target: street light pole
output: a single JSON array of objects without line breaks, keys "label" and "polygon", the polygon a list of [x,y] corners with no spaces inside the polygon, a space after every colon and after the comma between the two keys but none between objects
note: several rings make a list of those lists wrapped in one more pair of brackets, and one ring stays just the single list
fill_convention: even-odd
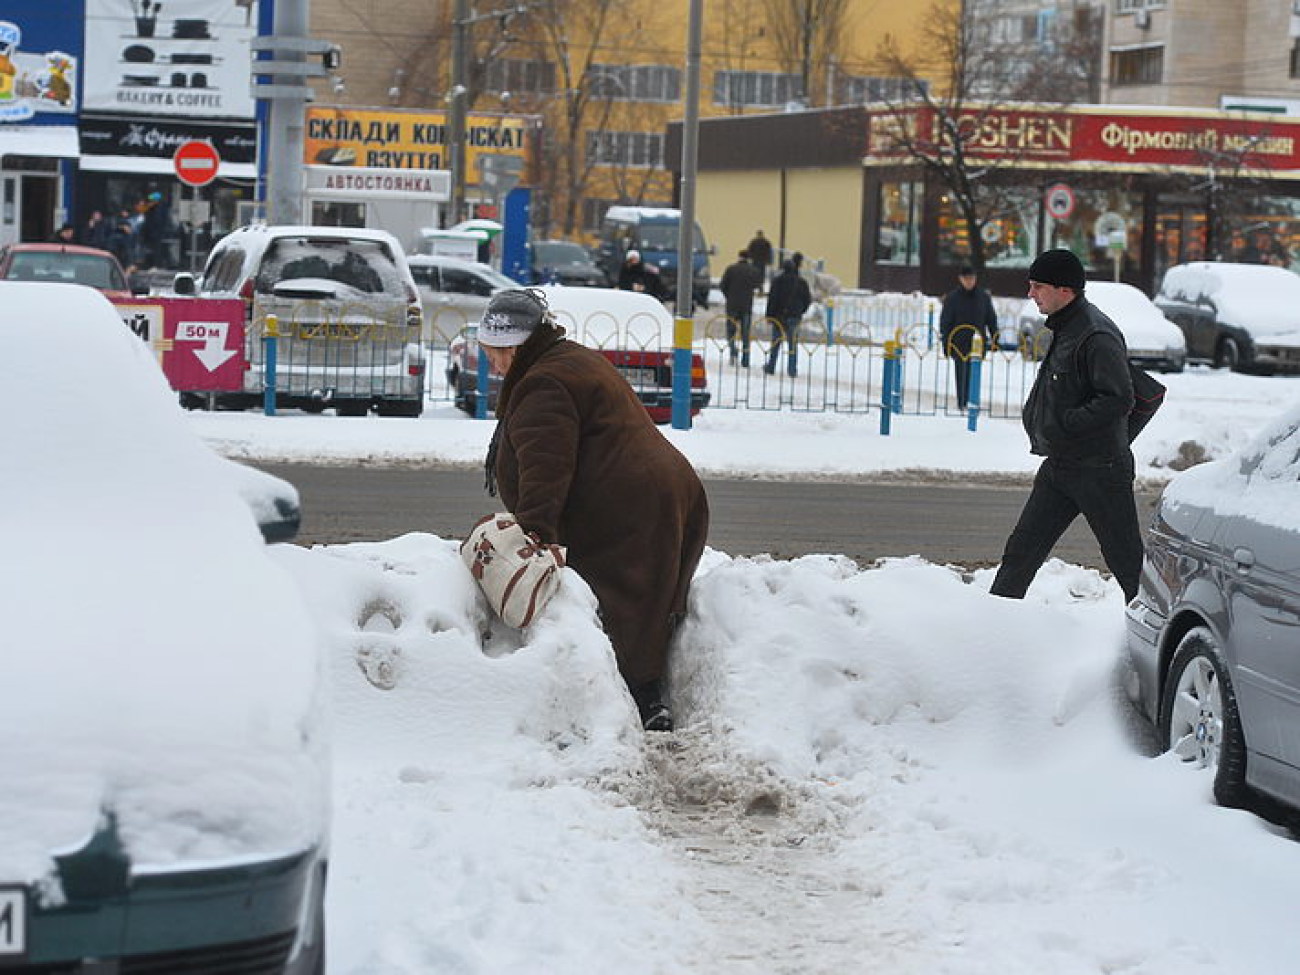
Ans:
[{"label": "street light pole", "polygon": [[453,18],[452,85],[449,94],[449,124],[448,139],[451,180],[450,222],[454,224],[464,218],[466,172],[465,174],[465,137],[468,87],[467,80],[467,31],[470,21],[469,0],[455,0]]}]

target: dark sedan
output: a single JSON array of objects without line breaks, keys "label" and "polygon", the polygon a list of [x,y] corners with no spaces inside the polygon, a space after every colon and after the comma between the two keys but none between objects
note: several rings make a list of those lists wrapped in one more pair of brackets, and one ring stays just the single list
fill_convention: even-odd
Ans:
[{"label": "dark sedan", "polygon": [[1292,822],[1300,805],[1300,408],[1293,408],[1241,454],[1190,469],[1171,482],[1157,507],[1149,538],[1140,591],[1127,610],[1128,648],[1135,675],[1129,694],[1155,724],[1163,746],[1214,777],[1214,795],[1221,804],[1235,806],[1278,805]]},{"label": "dark sedan", "polygon": [[608,287],[610,283],[605,274],[597,265],[586,248],[574,242],[551,240],[533,241],[528,246],[528,254],[531,282],[535,284],[559,284],[574,287]]}]

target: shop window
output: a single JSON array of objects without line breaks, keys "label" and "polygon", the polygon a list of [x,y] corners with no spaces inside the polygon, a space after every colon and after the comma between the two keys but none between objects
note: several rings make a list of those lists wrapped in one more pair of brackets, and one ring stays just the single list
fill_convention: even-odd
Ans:
[{"label": "shop window", "polygon": [[[1120,189],[1072,186],[1075,202],[1073,212],[1064,220],[1045,215],[1045,233],[1044,248],[1064,247],[1076,252],[1090,272],[1114,278],[1117,264],[1121,274],[1135,269],[1140,261],[1143,219],[1143,209],[1140,196]],[[1123,227],[1123,233],[1111,235],[1108,231]]]},{"label": "shop window", "polygon": [[[980,232],[986,267],[1027,267],[1040,250],[1037,228],[1042,194],[1038,186],[1016,186],[982,191],[976,205],[985,219]],[[973,250],[967,221],[951,196],[946,193],[941,197],[938,218],[938,262],[943,265],[957,265],[969,260]]]},{"label": "shop window", "polygon": [[878,207],[879,212],[875,260],[879,264],[917,266],[920,262],[919,248],[921,184],[913,182],[885,182],[880,185]]},{"label": "shop window", "polygon": [[1154,45],[1121,50],[1111,51],[1111,83],[1116,86],[1146,85],[1162,83],[1164,45]]}]

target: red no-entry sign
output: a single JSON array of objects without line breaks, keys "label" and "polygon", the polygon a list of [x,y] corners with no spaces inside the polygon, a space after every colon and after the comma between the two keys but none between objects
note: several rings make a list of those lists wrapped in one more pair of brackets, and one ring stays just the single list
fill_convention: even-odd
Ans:
[{"label": "red no-entry sign", "polygon": [[180,145],[176,150],[173,157],[173,163],[176,174],[186,184],[197,187],[207,185],[216,177],[220,161],[219,154],[212,144],[204,141],[190,140]]}]

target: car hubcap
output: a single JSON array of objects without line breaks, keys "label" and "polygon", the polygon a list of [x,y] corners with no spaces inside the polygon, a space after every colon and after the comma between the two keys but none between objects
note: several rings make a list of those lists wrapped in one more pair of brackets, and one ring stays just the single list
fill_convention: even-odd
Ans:
[{"label": "car hubcap", "polygon": [[1182,672],[1173,701],[1173,711],[1170,727],[1170,747],[1183,761],[1194,762],[1199,768],[1217,768],[1222,738],[1222,700],[1220,684],[1212,664],[1203,657],[1196,657]]}]

